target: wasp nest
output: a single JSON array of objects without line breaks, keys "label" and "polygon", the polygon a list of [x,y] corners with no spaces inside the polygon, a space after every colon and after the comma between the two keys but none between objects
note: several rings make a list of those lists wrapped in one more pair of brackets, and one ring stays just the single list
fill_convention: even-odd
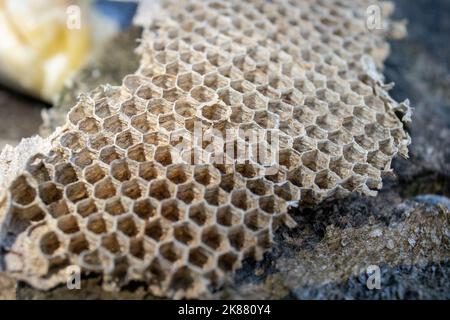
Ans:
[{"label": "wasp nest", "polygon": [[[367,8],[373,1],[324,0],[320,1],[255,1],[237,1],[215,2],[185,1],[165,2],[143,35],[141,68],[133,75],[126,76],[121,87],[102,87],[83,97],[69,112],[67,124],[33,150],[25,150],[26,157],[10,150],[3,153],[4,189],[0,201],[1,233],[4,251],[2,264],[5,270],[38,288],[46,289],[66,281],[66,266],[77,265],[86,273],[101,273],[106,285],[120,287],[132,280],[145,281],[153,294],[170,297],[197,297],[210,287],[220,285],[228,272],[234,271],[246,257],[260,258],[271,245],[274,230],[281,224],[293,224],[287,213],[289,204],[311,205],[328,198],[340,198],[354,191],[370,195],[381,186],[381,173],[390,169],[391,160],[397,153],[406,156],[409,138],[395,112],[407,112],[408,104],[398,104],[390,98],[378,72],[389,50],[385,37],[398,29],[387,19],[392,6],[381,3],[384,30],[369,31],[366,26]],[[198,122],[200,131],[206,133],[211,129],[217,134],[233,129],[254,129],[262,138],[255,143],[260,149],[271,148],[275,131],[278,136],[278,163],[269,167],[254,156],[239,160],[234,153],[205,139],[200,142],[192,137]],[[229,141],[234,152],[237,144],[252,149],[255,142],[239,135]],[[184,148],[178,148],[180,140],[191,142]]]}]

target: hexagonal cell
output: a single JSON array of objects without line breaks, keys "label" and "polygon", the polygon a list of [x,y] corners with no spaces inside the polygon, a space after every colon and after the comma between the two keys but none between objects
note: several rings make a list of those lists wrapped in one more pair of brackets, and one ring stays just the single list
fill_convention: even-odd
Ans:
[{"label": "hexagonal cell", "polygon": [[100,150],[108,145],[109,145],[112,143],[110,139],[102,134],[99,134],[95,136],[91,136],[89,139],[89,144],[88,142],[89,147],[95,150]]},{"label": "hexagonal cell", "polygon": [[197,277],[195,277],[191,269],[185,266],[181,267],[173,273],[170,283],[170,290],[173,290],[175,292],[183,292],[194,291],[197,289],[194,287],[199,285],[198,279],[196,282]]},{"label": "hexagonal cell", "polygon": [[189,118],[195,116],[196,114],[196,109],[195,102],[187,99],[183,99],[185,100],[180,100],[176,101],[174,107],[174,111],[179,115],[185,118]]},{"label": "hexagonal cell", "polygon": [[210,251],[202,247],[198,247],[191,249],[189,253],[189,262],[199,268],[205,270],[209,269],[213,266],[214,262],[214,258]]},{"label": "hexagonal cell", "polygon": [[214,68],[209,62],[205,61],[192,65],[192,70],[203,76],[213,71],[214,69]]},{"label": "hexagonal cell", "polygon": [[214,72],[204,76],[203,83],[206,86],[214,90],[216,90],[220,88],[225,87],[228,85],[228,79],[216,72]]},{"label": "hexagonal cell", "polygon": [[90,199],[86,199],[77,203],[77,212],[80,216],[84,218],[89,216],[92,214],[97,212],[98,210],[94,200]]},{"label": "hexagonal cell", "polygon": [[146,251],[144,245],[143,240],[139,238],[132,238],[131,240],[130,238],[129,251],[130,255],[135,258],[142,260],[144,260],[146,255]]},{"label": "hexagonal cell", "polygon": [[219,206],[228,203],[229,199],[229,196],[227,192],[225,192],[222,188],[215,186],[217,187],[214,187],[206,188],[204,194],[204,198],[208,204],[215,206]]},{"label": "hexagonal cell", "polygon": [[238,124],[250,122],[253,118],[253,112],[248,111],[241,106],[237,106],[239,107],[232,107],[231,110],[230,121]]},{"label": "hexagonal cell", "polygon": [[161,96],[161,92],[152,86],[150,85],[143,85],[137,90],[136,95],[136,96],[140,98],[145,100],[149,100],[154,98],[158,98]]},{"label": "hexagonal cell", "polygon": [[167,89],[171,88],[175,86],[176,77],[172,75],[166,74],[161,74],[163,75],[158,75],[153,77],[152,80],[153,84],[163,89]]},{"label": "hexagonal cell", "polygon": [[131,237],[136,236],[139,231],[138,228],[137,224],[131,216],[127,216],[127,217],[120,218],[117,222],[117,229],[129,237]]},{"label": "hexagonal cell", "polygon": [[201,110],[203,117],[211,121],[218,121],[229,118],[229,108],[225,105],[220,103],[216,103],[216,104],[209,105],[205,105]]},{"label": "hexagonal cell", "polygon": [[156,146],[167,144],[169,143],[169,136],[166,134],[161,132],[155,131],[154,132],[150,132],[144,135],[143,138],[143,142],[146,144],[150,144]]},{"label": "hexagonal cell", "polygon": [[254,231],[261,230],[267,227],[271,221],[271,217],[265,214],[261,211],[257,209],[255,209],[246,213],[244,217],[244,224],[249,228]]},{"label": "hexagonal cell", "polygon": [[[131,126],[139,132],[144,134],[152,130],[156,130],[156,119],[146,112],[143,113],[132,117],[131,122]],[[129,143],[128,147],[136,143],[141,139],[136,134],[135,139],[129,139],[130,145]]]},{"label": "hexagonal cell", "polygon": [[304,165],[313,171],[319,171],[327,167],[328,165],[328,157],[319,151],[309,151],[311,152],[307,152],[302,155],[302,161],[303,165]]},{"label": "hexagonal cell", "polygon": [[72,234],[77,232],[80,230],[78,224],[77,219],[72,215],[65,215],[58,219],[57,225],[60,230],[64,233],[68,234]]},{"label": "hexagonal cell", "polygon": [[41,237],[39,242],[39,246],[42,252],[47,255],[50,256],[52,255],[60,248],[61,244],[60,240],[59,240],[57,235],[53,232],[48,232]]},{"label": "hexagonal cell", "polygon": [[143,104],[139,103],[136,98],[132,98],[122,103],[120,110],[123,114],[130,118],[134,116],[143,111]]},{"label": "hexagonal cell", "polygon": [[198,232],[196,227],[188,222],[186,222],[181,224],[174,227],[174,235],[175,239],[182,243],[186,245],[190,245],[197,240],[197,232]]},{"label": "hexagonal cell", "polygon": [[366,157],[366,151],[356,144],[351,144],[343,147],[343,155],[346,160],[350,162],[364,162]]},{"label": "hexagonal cell", "polygon": [[[107,99],[101,99],[95,103],[94,112],[96,116],[103,119],[109,117],[111,114],[111,110],[109,105]],[[80,120],[84,118],[85,117],[76,117]]]},{"label": "hexagonal cell", "polygon": [[308,151],[315,150],[316,148],[316,141],[313,139],[307,136],[302,136],[304,137],[299,137],[294,140],[293,144],[293,148],[300,153],[306,152]]},{"label": "hexagonal cell", "polygon": [[182,258],[183,250],[173,242],[169,242],[164,244],[160,246],[159,251],[160,254],[167,260],[173,263]]},{"label": "hexagonal cell", "polygon": [[110,178],[105,178],[96,184],[94,190],[94,196],[99,199],[107,199],[113,197],[116,193],[116,189]]},{"label": "hexagonal cell", "polygon": [[125,181],[129,180],[131,177],[131,172],[129,168],[129,165],[125,159],[119,159],[121,160],[116,160],[111,163],[111,167],[110,172],[113,177],[117,180],[122,182]]},{"label": "hexagonal cell", "polygon": [[151,222],[147,222],[145,226],[144,234],[148,237],[158,242],[162,241],[164,239],[168,236],[169,230],[169,228],[163,223],[158,219]]},{"label": "hexagonal cell", "polygon": [[202,226],[209,223],[212,219],[213,215],[213,211],[206,205],[203,203],[198,203],[200,204],[196,204],[189,207],[189,219],[190,219],[196,223],[197,225]]},{"label": "hexagonal cell", "polygon": [[309,137],[316,140],[321,140],[326,139],[327,135],[327,132],[324,130],[315,125],[311,125],[306,128],[306,132]]},{"label": "hexagonal cell", "polygon": [[89,149],[85,148],[79,152],[73,152],[72,155],[71,162],[73,163],[78,167],[82,169],[92,164],[95,156]]},{"label": "hexagonal cell", "polygon": [[140,136],[130,130],[126,130],[126,131],[120,133],[116,136],[115,141],[115,145],[122,149],[126,150],[126,149],[139,142],[140,142]]},{"label": "hexagonal cell", "polygon": [[44,155],[40,154],[35,154],[37,155],[33,156],[27,161],[25,169],[32,175],[37,182],[38,183],[42,183],[50,180],[51,172],[46,166],[44,162]]},{"label": "hexagonal cell", "polygon": [[365,179],[364,177],[356,175],[353,175],[349,177],[341,184],[343,188],[344,188],[352,192],[358,189],[364,185]]},{"label": "hexagonal cell", "polygon": [[256,111],[254,117],[254,121],[261,127],[265,129],[273,129],[277,127],[278,123],[278,116],[272,113],[265,110],[261,110],[263,111]]},{"label": "hexagonal cell", "polygon": [[82,139],[78,133],[74,132],[69,132],[65,134],[60,138],[60,145],[64,147],[69,149],[73,151],[76,151],[81,149],[84,143],[83,139]]},{"label": "hexagonal cell", "polygon": [[123,214],[127,211],[119,197],[114,199],[111,199],[106,202],[105,205],[105,211],[112,216],[117,216]]},{"label": "hexagonal cell", "polygon": [[279,163],[280,165],[285,167],[289,170],[296,167],[300,164],[300,155],[295,152],[294,150],[288,149],[283,149],[285,150],[280,150],[279,155]]},{"label": "hexagonal cell", "polygon": [[277,213],[281,213],[285,212],[286,208],[286,204],[285,201],[279,198],[274,195],[269,195],[258,198],[258,201],[260,209],[261,209],[267,213],[272,214]]},{"label": "hexagonal cell", "polygon": [[154,155],[154,159],[162,165],[165,166],[172,164],[172,148],[169,146],[158,146],[155,151]]},{"label": "hexagonal cell", "polygon": [[145,180],[150,181],[156,179],[161,176],[163,175],[164,169],[164,168],[160,166],[160,165],[153,162],[146,162],[144,163],[140,163],[139,166],[139,177],[143,178]]},{"label": "hexagonal cell", "polygon": [[64,185],[65,185],[78,181],[78,177],[76,172],[71,164],[67,163],[62,163],[55,166],[55,178],[56,182],[60,183]]},{"label": "hexagonal cell", "polygon": [[123,242],[120,237],[116,234],[115,235],[114,233],[103,236],[101,240],[101,246],[113,254],[118,254],[124,252],[125,248],[125,245],[121,242]]},{"label": "hexagonal cell", "polygon": [[176,164],[174,165],[170,165],[166,170],[166,177],[174,183],[177,184],[181,184],[185,182],[191,178],[192,174],[191,170],[189,165],[183,164]]},{"label": "hexagonal cell", "polygon": [[197,86],[192,89],[190,93],[191,97],[199,102],[204,103],[210,101],[212,101],[215,97],[215,92],[208,88],[203,86]]},{"label": "hexagonal cell", "polygon": [[228,205],[221,207],[217,210],[216,215],[216,222],[221,225],[227,227],[233,226],[238,224],[241,222],[242,218],[242,213],[238,210],[229,205]]},{"label": "hexagonal cell", "polygon": [[145,145],[141,143],[136,145],[132,147],[127,150],[127,156],[128,158],[137,162],[145,162],[150,160],[153,158],[154,152],[153,148],[151,146]]},{"label": "hexagonal cell", "polygon": [[332,142],[338,145],[342,145],[350,143],[353,139],[353,137],[348,131],[344,130],[339,130],[332,132],[328,133],[328,139]]},{"label": "hexagonal cell", "polygon": [[287,173],[287,179],[294,185],[298,187],[305,188],[311,187],[313,183],[314,179],[314,173],[306,168],[299,167]]},{"label": "hexagonal cell", "polygon": [[126,126],[125,120],[121,119],[119,115],[115,115],[113,116],[108,118],[104,120],[103,125],[103,129],[108,132],[110,132],[114,134],[118,133],[124,130]]},{"label": "hexagonal cell", "polygon": [[179,186],[178,185],[177,191],[176,198],[181,200],[187,204],[195,203],[201,200],[202,200],[203,192],[203,187],[193,182],[188,182],[190,183],[183,184]]},{"label": "hexagonal cell", "polygon": [[48,207],[49,212],[52,217],[56,219],[64,215],[70,214],[69,213],[69,209],[65,200],[59,200],[59,201],[51,203]]},{"label": "hexagonal cell", "polygon": [[372,151],[374,152],[369,152],[367,156],[367,161],[373,166],[381,170],[384,170],[389,167],[391,160],[391,158],[387,156],[383,153],[380,151]]},{"label": "hexagonal cell", "polygon": [[325,190],[334,188],[337,184],[339,177],[334,174],[328,170],[324,170],[316,174],[315,180],[315,184],[321,189]]},{"label": "hexagonal cell", "polygon": [[348,177],[351,173],[352,169],[352,165],[346,161],[343,157],[342,157],[335,159],[331,159],[329,167],[331,171],[332,171],[337,174],[340,178],[344,178]]},{"label": "hexagonal cell", "polygon": [[88,218],[87,229],[95,234],[103,234],[107,232],[107,226],[105,221],[101,215],[96,214]]},{"label": "hexagonal cell", "polygon": [[68,115],[68,118],[70,122],[74,125],[77,125],[79,121],[85,118],[86,118],[88,111],[89,107],[85,105],[81,102],[78,102],[70,111]]},{"label": "hexagonal cell", "polygon": [[39,186],[39,196],[46,205],[48,205],[61,199],[63,194],[62,189],[52,182],[46,182],[40,185]]},{"label": "hexagonal cell", "polygon": [[[156,124],[156,117],[154,117],[162,114],[166,114],[172,112],[172,108],[173,104],[164,99],[157,99],[155,100],[151,100],[148,105],[148,113],[142,114],[140,118],[138,117],[135,122],[136,126],[147,124],[148,130],[152,129],[150,128]],[[146,133],[141,130],[141,132]]]},{"label": "hexagonal cell", "polygon": [[77,234],[79,235],[75,235],[70,239],[69,244],[68,250],[72,253],[77,255],[85,251],[89,250],[89,244],[86,238],[83,234]]},{"label": "hexagonal cell", "polygon": [[175,88],[169,89],[163,91],[163,98],[168,101],[173,103],[179,99],[184,96],[184,95],[183,91],[182,91],[176,87]]},{"label": "hexagonal cell", "polygon": [[95,121],[95,118],[88,117],[80,122],[78,125],[79,129],[83,132],[89,134],[94,134],[100,131],[99,130],[100,125],[96,119]]},{"label": "hexagonal cell", "polygon": [[255,207],[256,205],[255,200],[249,192],[245,189],[240,189],[242,190],[233,190],[231,194],[231,202],[234,206],[243,210],[247,210]]},{"label": "hexagonal cell", "polygon": [[267,109],[267,103],[265,99],[262,95],[257,92],[253,92],[251,93],[245,94],[243,98],[243,101],[246,107],[253,110],[263,110]]},{"label": "hexagonal cell", "polygon": [[217,185],[220,181],[220,173],[211,165],[208,164],[204,165],[199,165],[195,166],[194,171],[194,179],[199,183],[205,186],[212,186]]},{"label": "hexagonal cell", "polygon": [[133,206],[133,212],[140,218],[144,220],[146,220],[156,215],[156,206],[152,204],[152,202],[148,199],[144,199],[142,200],[136,201]]},{"label": "hexagonal cell", "polygon": [[82,182],[77,182],[66,187],[65,192],[66,196],[71,202],[76,203],[81,200],[87,198],[89,195],[88,191],[85,184]]},{"label": "hexagonal cell", "polygon": [[131,180],[123,182],[121,187],[121,191],[122,195],[134,200],[140,198],[142,194],[140,185],[136,179]]},{"label": "hexagonal cell", "polygon": [[242,102],[242,98],[241,94],[230,88],[226,88],[218,90],[218,93],[219,99],[223,101],[226,105],[233,106],[237,106]]},{"label": "hexagonal cell", "polygon": [[215,252],[219,252],[226,248],[227,244],[227,239],[223,233],[216,227],[218,226],[210,226],[205,228],[204,228],[202,232],[201,239],[202,243],[204,244],[215,251]]},{"label": "hexagonal cell", "polygon": [[177,83],[178,87],[187,92],[189,92],[193,87],[198,85],[201,84],[201,76],[195,72],[191,72],[191,73],[182,74],[178,76]]},{"label": "hexagonal cell", "polygon": [[175,192],[175,188],[174,185],[167,180],[163,179],[159,180],[155,180],[151,182],[149,191],[149,195],[154,198],[158,200],[161,200],[166,199],[172,197]]},{"label": "hexagonal cell", "polygon": [[236,269],[238,264],[238,256],[234,253],[230,252],[228,252],[218,257],[218,264],[219,268],[226,272],[228,272],[232,271]]},{"label": "hexagonal cell", "polygon": [[122,158],[121,153],[113,146],[106,146],[108,147],[104,147],[100,152],[100,153],[99,157],[101,161],[107,164],[109,164],[113,161]]},{"label": "hexagonal cell", "polygon": [[172,222],[174,222],[179,221],[183,219],[185,214],[185,208],[183,204],[178,201],[174,199],[169,199],[171,200],[165,200],[165,201],[161,203],[160,213],[163,217]]}]

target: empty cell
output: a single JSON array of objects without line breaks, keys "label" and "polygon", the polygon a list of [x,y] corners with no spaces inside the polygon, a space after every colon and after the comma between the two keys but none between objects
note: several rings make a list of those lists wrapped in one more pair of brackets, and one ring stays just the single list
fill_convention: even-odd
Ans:
[{"label": "empty cell", "polygon": [[249,211],[245,214],[244,219],[244,224],[249,228],[254,231],[261,230],[265,228],[270,224],[271,218],[263,213],[263,212],[257,209]]},{"label": "empty cell", "polygon": [[242,213],[238,210],[229,205],[228,205],[220,207],[217,211],[216,216],[216,222],[221,225],[223,226],[230,227],[238,224],[241,223],[242,217]]},{"label": "empty cell", "polygon": [[220,205],[228,203],[229,199],[229,196],[227,192],[225,192],[222,188],[215,186],[217,187],[210,187],[205,189],[204,194],[204,200],[209,204],[215,206],[220,206]]},{"label": "empty cell", "polygon": [[154,198],[158,200],[163,200],[169,198],[174,194],[175,188],[172,183],[164,179],[160,179],[162,180],[153,180],[150,185],[149,191],[149,195]]},{"label": "empty cell", "polygon": [[[156,118],[146,112],[139,115],[133,116],[131,119],[131,124],[133,128],[144,134],[148,132],[156,129]],[[134,143],[138,142],[139,138],[137,135],[133,140]],[[128,147],[132,145],[132,144],[128,146]]]},{"label": "empty cell", "polygon": [[208,87],[214,90],[224,87],[228,85],[228,79],[216,72],[214,72],[204,76],[203,80],[203,84]]},{"label": "empty cell", "polygon": [[192,89],[190,93],[191,97],[199,102],[203,103],[211,101],[215,98],[215,92],[212,90],[206,87],[202,86],[197,86]]},{"label": "empty cell", "polygon": [[174,243],[170,242],[171,243],[166,243],[160,246],[159,251],[162,257],[163,257],[167,260],[173,263],[182,258],[183,250]]},{"label": "empty cell", "polygon": [[143,241],[139,238],[132,238],[131,240],[130,238],[129,251],[130,255],[135,258],[142,260],[144,260],[146,253]]},{"label": "empty cell", "polygon": [[148,133],[143,136],[143,142],[144,144],[148,144],[156,146],[168,144],[169,142],[169,136],[166,134],[158,131],[154,131]]},{"label": "empty cell", "polygon": [[168,236],[168,232],[169,232],[168,228],[159,220],[154,220],[154,221],[146,223],[144,233],[146,236],[156,241],[161,241]]},{"label": "empty cell", "polygon": [[319,188],[324,190],[331,189],[335,187],[339,179],[337,176],[328,170],[324,170],[316,174],[315,181],[315,183]]},{"label": "empty cell", "polygon": [[219,268],[226,272],[230,272],[234,270],[237,266],[238,262],[238,256],[234,253],[230,252],[228,252],[218,257],[218,264]]},{"label": "empty cell", "polygon": [[210,226],[205,228],[204,227],[201,238],[202,243],[209,247],[217,252],[219,252],[223,250],[227,245],[227,239],[223,233],[215,226]]},{"label": "empty cell", "polygon": [[115,138],[115,145],[122,149],[126,150],[127,149],[133,145],[139,143],[140,141],[140,136],[130,130],[126,130],[126,131],[119,133]]},{"label": "empty cell", "polygon": [[164,99],[155,99],[151,101],[150,101],[147,108],[149,113],[148,118],[147,116],[146,121],[151,121],[152,123],[156,123],[155,119],[157,118],[153,116],[159,116],[157,115],[169,113],[172,111],[172,103],[169,102]]},{"label": "empty cell", "polygon": [[190,245],[197,240],[197,232],[198,232],[195,226],[187,222],[180,225],[175,226],[174,229],[174,235],[175,239],[182,243],[186,245]]},{"label": "empty cell", "polygon": [[238,106],[242,101],[242,95],[238,92],[230,88],[225,88],[218,90],[218,93],[219,99],[229,106]]},{"label": "empty cell", "polygon": [[212,186],[217,185],[220,181],[220,173],[211,165],[197,165],[194,169],[194,179],[199,183],[205,186]]},{"label": "empty cell", "polygon": [[69,213],[69,209],[65,200],[59,200],[59,201],[51,203],[51,204],[47,206],[49,212],[52,217],[56,219],[64,215],[70,214]]},{"label": "empty cell", "polygon": [[341,178],[345,178],[349,176],[351,174],[352,170],[352,165],[346,161],[343,157],[340,157],[336,159],[331,159],[330,162],[329,169],[335,173]]},{"label": "empty cell", "polygon": [[105,211],[112,216],[116,216],[124,214],[127,211],[119,197],[114,199],[111,199],[106,202],[105,205]]},{"label": "empty cell", "polygon": [[198,203],[200,204],[195,204],[189,207],[189,218],[197,224],[197,225],[202,226],[208,223],[212,219],[213,215],[212,209],[205,204],[203,203]]},{"label": "empty cell", "polygon": [[139,164],[139,173],[138,171],[139,176],[145,180],[150,181],[156,179],[162,175],[164,171],[164,168],[160,166],[160,165],[153,162],[145,162]]},{"label": "empty cell", "polygon": [[131,180],[123,182],[121,187],[121,191],[122,195],[134,200],[140,198],[142,194],[140,185],[136,179]]},{"label": "empty cell", "polygon": [[258,200],[259,206],[261,209],[267,213],[271,214],[280,213],[284,212],[286,208],[285,202],[282,200],[273,195],[268,195],[266,196],[260,197]]},{"label": "empty cell", "polygon": [[274,185],[274,194],[283,199],[286,201],[293,201],[298,199],[299,197],[299,192],[298,188],[288,181],[284,183],[279,185]]},{"label": "empty cell", "polygon": [[61,243],[57,236],[55,232],[47,232],[47,233],[43,235],[40,239],[39,244],[40,250],[46,255],[52,256],[58,249],[61,245]]},{"label": "empty cell", "polygon": [[133,160],[137,162],[145,162],[151,160],[153,156],[153,149],[151,146],[147,146],[141,143],[132,147],[127,150],[127,157],[131,160]]},{"label": "empty cell", "polygon": [[160,214],[169,221],[174,222],[175,222],[179,221],[183,219],[185,214],[185,207],[181,203],[176,200],[172,199],[165,201],[161,203]]},{"label": "empty cell", "polygon": [[113,146],[107,146],[100,151],[99,159],[105,163],[109,165],[112,161],[122,158],[121,153],[119,153],[117,149]]},{"label": "empty cell", "polygon": [[323,153],[331,157],[333,157],[340,156],[342,153],[342,147],[330,141],[326,140],[327,141],[322,141],[318,143],[318,149]]},{"label": "empty cell", "polygon": [[124,246],[119,239],[118,235],[114,234],[110,234],[103,236],[103,237],[101,241],[101,246],[113,254],[118,254],[124,252]]},{"label": "empty cell", "polygon": [[69,245],[68,249],[70,253],[79,254],[85,251],[89,250],[89,244],[84,235],[82,234],[78,234],[70,238]]},{"label": "empty cell", "polygon": [[345,159],[350,162],[364,162],[366,157],[366,151],[356,144],[352,143],[354,144],[347,145],[343,147],[343,154]]},{"label": "empty cell", "polygon": [[[95,103],[94,112],[97,117],[104,119],[108,117],[112,114],[111,111],[110,107],[108,103],[107,99],[101,99]],[[84,117],[83,117],[79,120],[84,119]]]},{"label": "empty cell", "polygon": [[311,171],[306,168],[299,167],[287,173],[287,179],[294,185],[301,188],[307,188],[312,186],[314,179],[314,172]]},{"label": "empty cell", "polygon": [[77,212],[80,216],[84,218],[89,216],[92,214],[97,212],[98,210],[94,200],[90,199],[86,199],[77,203]]},{"label": "empty cell", "polygon": [[81,200],[87,198],[89,195],[88,191],[84,183],[82,182],[79,182],[66,186],[65,192],[66,196],[71,202],[76,203]]},{"label": "empty cell", "polygon": [[205,248],[201,247],[197,247],[192,249],[191,249],[189,253],[189,263],[190,263],[201,269],[205,270],[209,269],[213,266],[214,260],[214,258],[210,251],[209,251]]},{"label": "empty cell", "polygon": [[160,91],[155,89],[155,88],[148,84],[144,84],[137,90],[136,95],[138,97],[145,100],[149,100],[155,98],[159,98],[161,95]]},{"label": "empty cell", "polygon": [[290,149],[279,150],[279,164],[282,166],[286,167],[287,170],[289,170],[296,167],[300,164],[301,159],[299,154],[298,154],[294,151]]},{"label": "empty cell", "polygon": [[182,127],[182,121],[178,121],[174,114],[170,113],[171,114],[160,115],[158,119],[159,128],[167,130],[169,132],[173,131],[177,128]]},{"label": "empty cell", "polygon": [[53,203],[62,199],[62,189],[52,182],[46,182],[40,185],[39,186],[39,196],[43,202],[47,205]]},{"label": "empty cell", "polygon": [[185,118],[189,118],[195,116],[196,112],[195,102],[187,99],[182,99],[177,101],[176,101],[174,105],[174,111],[179,115]]},{"label": "empty cell", "polygon": [[78,180],[78,177],[76,172],[72,166],[68,163],[62,163],[55,166],[55,176],[56,182],[66,185],[74,182]]},{"label": "empty cell", "polygon": [[329,161],[327,156],[319,151],[310,151],[303,154],[301,159],[302,159],[303,166],[304,165],[313,171],[319,171],[327,167]]},{"label": "empty cell", "polygon": [[169,146],[158,146],[155,151],[154,155],[154,159],[162,165],[165,166],[172,164],[172,148]]},{"label": "empty cell", "polygon": [[144,220],[146,220],[156,215],[156,209],[155,207],[150,200],[151,199],[145,199],[137,201],[136,201],[133,206],[133,212],[140,218]]},{"label": "empty cell", "polygon": [[243,102],[247,108],[254,110],[266,110],[267,108],[267,103],[265,99],[260,93],[256,92],[252,92],[244,95],[243,100]]},{"label": "empty cell", "polygon": [[172,75],[166,74],[161,74],[163,75],[158,75],[152,78],[152,80],[153,84],[163,89],[167,89],[172,88],[175,86],[176,77]]},{"label": "empty cell", "polygon": [[80,150],[84,144],[84,142],[81,138],[79,134],[75,132],[69,132],[65,134],[60,138],[60,145],[73,151],[75,151]]},{"label": "empty cell", "polygon": [[229,117],[229,109],[226,105],[218,103],[210,105],[205,105],[201,110],[203,117],[211,121],[218,121],[226,119]]},{"label": "empty cell", "polygon": [[188,182],[188,183],[180,185],[177,188],[176,198],[181,200],[182,201],[187,204],[195,203],[202,200],[203,192],[203,188],[199,185],[193,182]]},{"label": "empty cell", "polygon": [[96,119],[91,117],[89,117],[79,122],[78,127],[82,132],[89,134],[94,134],[98,132],[99,132],[100,125]]},{"label": "empty cell", "polygon": [[94,196],[99,199],[107,199],[113,197],[116,193],[116,189],[110,178],[106,178],[96,184],[94,190]]},{"label": "empty cell", "polygon": [[117,229],[127,236],[130,237],[136,236],[139,231],[137,226],[136,223],[131,216],[126,217],[122,218],[117,222]]},{"label": "empty cell", "polygon": [[113,116],[108,118],[103,121],[103,128],[105,131],[110,132],[114,134],[118,133],[122,131],[126,128],[126,123],[121,119],[119,115],[115,115]]},{"label": "empty cell", "polygon": [[66,215],[58,219],[57,225],[59,229],[60,230],[64,233],[68,234],[72,234],[77,232],[80,230],[78,224],[77,219],[72,215]]},{"label": "empty cell", "polygon": [[178,87],[187,92],[189,92],[193,87],[198,85],[201,84],[202,79],[200,75],[194,72],[189,72],[191,73],[180,74],[177,79],[177,83]]},{"label": "empty cell", "polygon": [[99,181],[105,177],[105,171],[100,165],[96,164],[95,164],[84,169],[84,177],[87,182],[91,184],[94,184]]},{"label": "empty cell", "polygon": [[98,135],[90,137],[89,140],[89,144],[88,142],[89,147],[90,147],[95,150],[99,150],[111,144],[111,140],[107,137],[101,134],[98,134]]},{"label": "empty cell", "polygon": [[236,207],[243,210],[247,210],[255,207],[256,205],[255,200],[247,190],[243,189],[239,190],[236,190],[232,191],[231,196],[231,203]]},{"label": "empty cell", "polygon": [[184,96],[184,95],[183,91],[182,91],[176,87],[175,88],[167,89],[163,91],[163,98],[168,101],[173,103],[179,99]]},{"label": "empty cell", "polygon": [[92,164],[93,163],[93,159],[95,156],[89,149],[85,148],[79,152],[73,152],[72,159],[71,157],[71,162],[75,164],[78,167],[82,169]]}]

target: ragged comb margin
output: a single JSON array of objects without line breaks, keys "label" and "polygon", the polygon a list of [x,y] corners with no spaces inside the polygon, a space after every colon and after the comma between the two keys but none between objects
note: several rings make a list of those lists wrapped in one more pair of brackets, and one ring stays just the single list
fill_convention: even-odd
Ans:
[{"label": "ragged comb margin", "polygon": [[[0,198],[1,239],[3,247],[2,266],[4,270],[40,289],[48,289],[67,281],[66,266],[77,265],[85,273],[100,273],[107,289],[119,288],[133,280],[145,282],[154,295],[175,298],[194,298],[207,294],[209,288],[218,286],[249,257],[260,259],[272,244],[274,231],[281,224],[295,224],[288,214],[289,204],[312,205],[324,200],[345,197],[354,191],[373,196],[381,186],[381,173],[390,170],[391,160],[398,154],[406,157],[410,140],[395,112],[409,114],[409,103],[397,103],[389,96],[380,71],[390,49],[385,38],[400,29],[388,18],[393,5],[381,2],[383,30],[370,31],[366,26],[367,9],[375,1],[233,1],[164,1],[144,33],[139,50],[142,56],[141,66],[135,74],[127,76],[120,87],[103,86],[82,97],[69,113],[66,124],[49,138],[40,142],[19,157],[10,150],[5,151],[0,161],[7,169]],[[213,128],[214,135],[224,134],[229,130],[254,130],[261,139],[256,142],[238,134],[228,141],[234,146],[269,148],[274,144],[273,132],[278,134],[278,163],[269,170],[256,156],[238,160],[235,153],[206,139],[199,142],[193,135],[198,122],[202,134]],[[180,138],[188,144],[178,149]],[[227,161],[215,162],[220,156]]]}]

